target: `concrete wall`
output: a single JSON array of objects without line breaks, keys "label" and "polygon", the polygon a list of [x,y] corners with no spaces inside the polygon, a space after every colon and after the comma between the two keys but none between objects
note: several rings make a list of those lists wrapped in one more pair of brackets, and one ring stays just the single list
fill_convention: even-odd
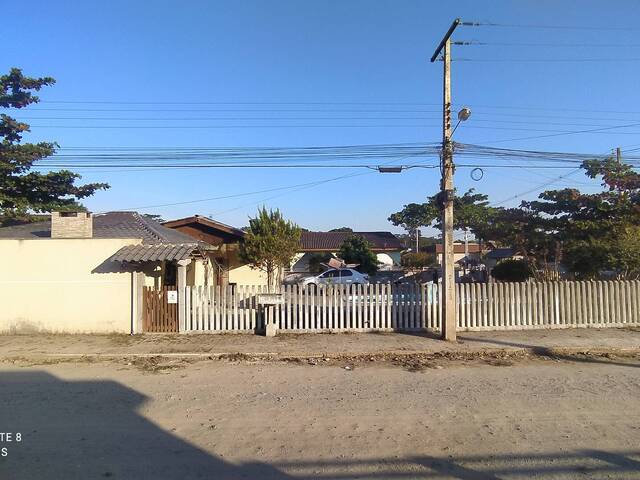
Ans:
[{"label": "concrete wall", "polygon": [[30,239],[26,240],[0,240],[0,333],[38,331],[76,333],[104,333],[115,332],[130,333],[132,317],[132,273],[92,273],[122,246],[140,243],[140,239]]}]

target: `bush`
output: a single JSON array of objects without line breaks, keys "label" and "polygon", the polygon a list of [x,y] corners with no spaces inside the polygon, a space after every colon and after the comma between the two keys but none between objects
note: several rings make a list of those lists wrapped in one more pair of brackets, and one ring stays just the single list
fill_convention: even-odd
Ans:
[{"label": "bush", "polygon": [[533,273],[528,263],[524,260],[507,259],[500,262],[494,267],[491,273],[494,278],[499,281],[512,282],[521,282],[525,281],[532,276]]},{"label": "bush", "polygon": [[424,252],[418,253],[406,253],[402,255],[401,259],[401,263],[402,267],[406,270],[413,271],[418,271],[428,267],[434,266],[436,265],[435,256]]},{"label": "bush", "polygon": [[346,262],[347,264],[352,263],[358,264],[356,270],[362,273],[373,275],[377,272],[377,257],[371,250],[371,246],[367,240],[361,236],[355,235],[347,238],[343,243],[337,256]]},{"label": "bush", "polygon": [[320,273],[326,269],[322,264],[326,264],[334,256],[328,252],[326,253],[317,253],[311,254],[308,258],[308,268],[310,273]]}]

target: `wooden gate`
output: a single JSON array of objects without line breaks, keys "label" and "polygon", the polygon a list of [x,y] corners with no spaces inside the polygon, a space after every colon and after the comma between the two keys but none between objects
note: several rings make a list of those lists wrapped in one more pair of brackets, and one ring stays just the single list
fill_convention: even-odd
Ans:
[{"label": "wooden gate", "polygon": [[175,291],[175,287],[164,287],[160,289],[144,286],[143,291],[144,314],[143,317],[143,332],[178,332],[178,307],[177,303],[169,303],[169,291]]}]

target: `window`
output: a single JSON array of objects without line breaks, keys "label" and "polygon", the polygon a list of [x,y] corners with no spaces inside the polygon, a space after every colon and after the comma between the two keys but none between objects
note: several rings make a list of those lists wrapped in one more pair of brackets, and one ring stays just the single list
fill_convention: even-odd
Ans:
[{"label": "window", "polygon": [[352,276],[352,271],[350,270],[341,270],[339,274],[339,276],[344,277]]}]

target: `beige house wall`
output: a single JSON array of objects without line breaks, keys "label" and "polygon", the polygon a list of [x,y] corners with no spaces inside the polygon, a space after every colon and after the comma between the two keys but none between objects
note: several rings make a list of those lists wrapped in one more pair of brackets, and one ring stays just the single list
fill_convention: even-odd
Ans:
[{"label": "beige house wall", "polygon": [[88,333],[131,333],[132,317],[132,284],[134,276],[130,273],[97,273],[103,263],[122,246],[140,243],[139,239],[48,239],[0,240],[0,333],[39,331],[43,332]]},{"label": "beige house wall", "polygon": [[253,269],[248,265],[243,265],[229,270],[229,283],[240,285],[267,285],[267,274],[261,270]]}]

